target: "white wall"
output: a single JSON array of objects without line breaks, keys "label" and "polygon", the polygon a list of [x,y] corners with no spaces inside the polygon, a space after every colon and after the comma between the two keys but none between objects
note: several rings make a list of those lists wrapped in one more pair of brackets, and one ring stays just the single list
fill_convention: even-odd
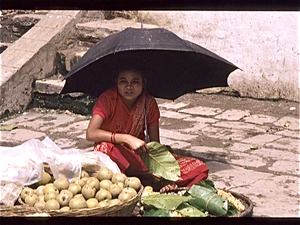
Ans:
[{"label": "white wall", "polygon": [[276,99],[281,98],[295,101],[299,101],[299,12],[274,12],[270,11],[266,12],[230,12],[222,11],[218,12],[212,11],[139,11],[139,16],[143,19],[144,23],[151,23],[170,30],[182,38],[192,41],[214,52],[240,67],[243,71],[238,70],[233,72],[229,77],[228,82],[229,86],[237,91],[243,96],[258,98]]}]

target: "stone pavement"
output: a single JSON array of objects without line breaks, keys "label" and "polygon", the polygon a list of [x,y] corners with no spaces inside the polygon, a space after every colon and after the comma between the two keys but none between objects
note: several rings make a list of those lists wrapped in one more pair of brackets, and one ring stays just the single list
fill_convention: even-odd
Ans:
[{"label": "stone pavement", "polygon": [[[184,96],[174,101],[157,99],[161,111],[160,130],[161,143],[170,145],[177,153],[189,155],[202,159],[210,169],[209,177],[215,184],[217,188],[222,188],[242,194],[250,198],[254,202],[253,217],[299,217],[300,213],[299,168],[300,139],[299,134],[299,103],[292,102],[286,103],[272,102],[227,96],[193,94]],[[15,146],[34,138],[42,140],[47,136],[63,149],[72,147],[85,150],[92,150],[93,143],[85,141],[85,133],[90,117],[76,114],[66,111],[36,108],[13,116],[1,122],[0,125],[17,125],[17,128],[10,131],[1,131],[0,146]],[[226,102],[236,101],[236,107],[227,106]],[[267,104],[263,110],[258,104]],[[271,105],[278,110],[272,113]],[[207,99],[206,104],[202,104],[203,99]],[[219,105],[214,102],[218,101]]]}]

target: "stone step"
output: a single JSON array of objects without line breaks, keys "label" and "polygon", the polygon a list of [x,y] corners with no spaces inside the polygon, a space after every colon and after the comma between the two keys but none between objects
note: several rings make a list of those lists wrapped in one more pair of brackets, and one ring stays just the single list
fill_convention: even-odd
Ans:
[{"label": "stone step", "polygon": [[83,93],[71,93],[59,95],[64,86],[65,82],[64,77],[60,74],[52,76],[46,79],[38,80],[35,81],[35,85],[33,95],[33,99],[28,108],[40,108],[55,109],[68,110],[76,114],[89,115],[97,99],[93,97],[87,95]]},{"label": "stone step", "polygon": [[[126,19],[122,18],[116,18],[111,20],[100,20],[82,23],[77,23],[75,27],[76,27],[76,33],[78,41],[78,46],[69,49],[63,50],[59,52],[59,71],[62,75],[66,75],[70,71],[72,67],[86,52],[86,51],[96,43],[106,37],[114,33],[122,31],[128,27],[139,28],[141,27],[141,23]],[[147,24],[143,24],[143,28],[157,28],[156,25]]]},{"label": "stone step", "polygon": [[63,76],[59,74],[60,75],[55,75],[49,78],[35,81],[35,92],[37,92],[43,94],[59,94],[63,88],[65,83],[64,77]]},{"label": "stone step", "polygon": [[74,47],[70,49],[62,50],[59,52],[58,53],[58,65],[57,65],[59,73],[63,75],[64,76],[71,70],[72,66],[76,64],[79,59],[89,50],[89,47],[77,46]]},{"label": "stone step", "polygon": [[102,39],[114,33],[120,32],[121,31],[129,27],[136,28],[141,28],[142,25],[144,29],[145,28],[158,28],[158,26],[150,24],[141,24],[141,22],[137,22],[132,20],[124,19],[126,18],[117,17],[117,18],[110,20],[100,20],[83,23],[77,23],[76,26],[76,31],[77,37],[79,41],[79,45],[83,46],[87,46],[90,47]]}]

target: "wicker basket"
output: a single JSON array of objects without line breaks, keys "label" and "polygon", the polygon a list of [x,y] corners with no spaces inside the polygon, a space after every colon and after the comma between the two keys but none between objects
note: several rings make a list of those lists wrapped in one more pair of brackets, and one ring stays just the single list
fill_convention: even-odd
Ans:
[{"label": "wicker basket", "polygon": [[234,192],[232,192],[224,190],[225,191],[231,193],[233,196],[241,201],[245,207],[246,208],[245,211],[244,211],[239,214],[231,216],[229,217],[252,217],[253,213],[253,206],[254,206],[252,201],[247,197],[241,194]]},{"label": "wicker basket", "polygon": [[40,213],[33,207],[31,207],[27,205],[19,205],[11,206],[1,205],[0,208],[0,216],[3,217],[23,217],[29,215],[35,214],[36,213]]},{"label": "wicker basket", "polygon": [[[247,197],[241,194],[234,192],[233,192],[226,190],[222,190],[229,193],[230,193],[236,198],[241,201],[243,205],[244,205],[246,209],[240,213],[235,215],[229,216],[230,217],[251,217],[253,213],[253,204],[251,200]],[[169,191],[172,193],[186,190],[189,188],[185,187],[180,187],[175,190]],[[212,215],[212,217],[217,217],[213,215]]]},{"label": "wicker basket", "polygon": [[[49,216],[54,217],[81,217],[94,216],[92,217],[100,216],[104,217],[109,216],[128,216],[131,214],[140,198],[142,194],[144,188],[142,185],[137,195],[133,198],[127,201],[121,202],[112,206],[103,207],[91,208],[77,209],[73,209],[68,211],[52,210],[47,210],[39,211],[32,207],[29,208],[33,209],[35,214],[36,213],[47,213]],[[17,207],[20,208],[20,214],[19,216],[23,216],[26,215],[26,210],[29,206],[24,203],[20,197],[19,196],[18,201],[22,205]],[[17,213],[18,212],[14,212],[15,216],[18,216]],[[33,210],[29,212],[32,214]],[[21,214],[22,211],[22,215]]]}]

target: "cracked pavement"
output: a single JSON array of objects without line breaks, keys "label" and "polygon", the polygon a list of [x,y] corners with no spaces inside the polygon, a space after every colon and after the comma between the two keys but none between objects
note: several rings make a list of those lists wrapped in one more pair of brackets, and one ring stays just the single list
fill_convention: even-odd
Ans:
[{"label": "cracked pavement", "polygon": [[[242,194],[251,199],[254,204],[253,217],[299,217],[300,213],[299,168],[300,139],[299,134],[299,103],[295,102],[263,100],[258,100],[219,94],[204,94],[198,93],[185,95],[173,101],[157,99],[158,104],[161,111],[160,128],[160,134],[161,142],[171,146],[176,153],[197,157],[204,161],[210,170],[208,178],[214,182],[216,187]],[[34,138],[42,140],[47,136],[61,148],[76,148],[84,150],[92,150],[94,144],[85,140],[85,133],[90,117],[65,111],[35,108],[10,117],[3,120],[0,125],[17,125],[18,127],[10,131],[1,131],[0,146],[15,146]]]}]

